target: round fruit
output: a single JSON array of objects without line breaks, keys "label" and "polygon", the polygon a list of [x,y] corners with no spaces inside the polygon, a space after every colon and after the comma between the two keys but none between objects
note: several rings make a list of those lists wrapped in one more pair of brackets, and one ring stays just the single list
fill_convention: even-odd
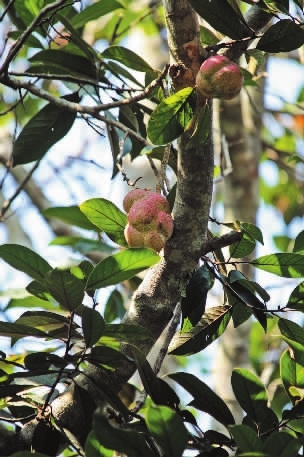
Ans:
[{"label": "round fruit", "polygon": [[134,202],[145,197],[149,192],[149,191],[144,189],[138,188],[136,188],[127,193],[123,200],[123,206],[126,212],[128,213],[130,210]]},{"label": "round fruit", "polygon": [[144,247],[144,233],[140,232],[135,229],[129,224],[127,224],[124,230],[125,239],[130,247]]},{"label": "round fruit", "polygon": [[156,228],[158,224],[157,218],[158,214],[158,210],[156,206],[152,204],[148,198],[143,198],[133,203],[133,204],[128,214],[128,220],[129,224],[133,226],[137,230],[141,232],[145,232]]},{"label": "round fruit", "polygon": [[196,78],[196,88],[205,98],[222,98],[228,100],[238,95],[242,87],[243,81],[243,75],[239,66],[224,56],[216,55],[206,59],[201,66]]},{"label": "round fruit", "polygon": [[163,211],[169,214],[170,212],[170,208],[168,200],[160,194],[155,192],[149,192],[144,198],[150,202],[157,207],[158,210]]}]

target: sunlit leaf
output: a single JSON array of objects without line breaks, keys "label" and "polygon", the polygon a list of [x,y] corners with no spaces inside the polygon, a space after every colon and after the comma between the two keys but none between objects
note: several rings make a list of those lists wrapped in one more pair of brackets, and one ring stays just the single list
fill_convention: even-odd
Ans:
[{"label": "sunlit leaf", "polygon": [[181,457],[186,446],[188,438],[188,433],[179,414],[170,408],[163,406],[150,406],[147,411],[146,416],[146,421],[148,429],[159,444],[167,456],[174,457]]},{"label": "sunlit leaf", "polygon": [[275,274],[279,276],[290,278],[299,278],[304,277],[304,255],[296,253],[277,253],[260,257],[250,262],[253,266],[262,270]]},{"label": "sunlit leaf", "polygon": [[43,214],[48,218],[52,217],[57,218],[69,224],[88,230],[99,231],[99,229],[92,223],[88,219],[84,214],[77,205],[72,206],[50,207],[43,211]]},{"label": "sunlit leaf", "polygon": [[144,248],[129,248],[123,250],[116,254],[110,256],[98,263],[90,275],[89,275],[86,287],[88,289],[96,289],[116,284],[129,279],[144,270],[156,264],[161,259],[155,252],[150,249]]},{"label": "sunlit leaf", "polygon": [[103,231],[114,241],[122,246],[126,246],[126,241],[124,235],[124,230],[127,223],[127,217],[115,204],[108,200],[103,198],[94,198],[83,202],[80,206],[80,210],[86,217],[90,221],[101,231]]},{"label": "sunlit leaf", "polygon": [[30,249],[24,246],[15,244],[4,244],[0,246],[0,257],[6,262],[14,268],[25,273],[38,281],[43,281],[45,276],[52,268],[46,260],[36,253]]},{"label": "sunlit leaf", "polygon": [[232,308],[229,306],[219,306],[208,309],[195,327],[190,328],[189,330],[177,332],[173,338],[169,346],[169,353],[175,355],[181,355],[194,354],[204,349],[219,337],[225,330],[231,317]]},{"label": "sunlit leaf", "polygon": [[190,86],[179,91],[173,95],[167,98],[164,98],[152,113],[148,123],[147,132],[150,139],[153,144],[160,145],[168,143],[172,141],[182,134],[191,119],[193,115],[193,110],[190,104],[190,97],[192,96],[194,89]]}]

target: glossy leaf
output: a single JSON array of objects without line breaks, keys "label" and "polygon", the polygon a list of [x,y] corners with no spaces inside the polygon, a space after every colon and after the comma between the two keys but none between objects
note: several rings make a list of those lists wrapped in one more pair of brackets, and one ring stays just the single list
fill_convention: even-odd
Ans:
[{"label": "glossy leaf", "polygon": [[173,95],[167,98],[164,98],[152,113],[148,123],[147,132],[150,139],[153,144],[160,145],[168,143],[172,141],[182,134],[194,114],[190,103],[190,99],[193,93],[194,88],[188,87],[179,91]]},{"label": "glossy leaf", "polygon": [[82,309],[82,326],[85,343],[87,348],[91,347],[100,339],[102,335],[104,330],[105,324],[104,320],[100,313],[94,309],[84,306]]},{"label": "glossy leaf", "polygon": [[79,306],[81,305],[84,297],[84,282],[82,279],[78,279],[75,275],[73,275],[69,269],[62,269],[56,268],[48,273],[46,277],[46,284],[50,292],[55,299],[59,302],[61,306],[69,311],[73,311]]},{"label": "glossy leaf", "polygon": [[297,285],[290,295],[286,306],[291,309],[298,310],[296,311],[304,312],[304,281]]},{"label": "glossy leaf", "polygon": [[263,443],[261,439],[257,435],[253,429],[247,425],[234,425],[229,427],[229,431],[230,431],[235,441],[238,448],[238,453],[243,453],[262,452],[263,448]]},{"label": "glossy leaf", "polygon": [[301,26],[292,20],[288,19],[281,19],[270,27],[263,35],[257,44],[257,48],[263,51],[272,53],[283,52],[288,52],[296,49],[300,47],[304,44],[304,31]]},{"label": "glossy leaf", "polygon": [[169,346],[169,353],[175,355],[181,355],[194,354],[204,349],[219,337],[223,333],[227,326],[230,319],[232,310],[230,306],[219,306],[210,308],[202,317],[197,325],[185,331],[180,331],[175,334]]},{"label": "glossy leaf", "polygon": [[126,246],[126,241],[124,235],[124,230],[127,223],[127,217],[115,204],[108,200],[103,198],[94,198],[83,202],[80,206],[80,210],[86,217],[90,221],[101,231],[103,231],[114,241],[119,245]]},{"label": "glossy leaf", "polygon": [[120,46],[110,46],[103,51],[102,56],[103,58],[117,61],[121,63],[127,67],[133,70],[141,72],[148,72],[153,70],[151,66],[147,62],[134,52],[127,48]]},{"label": "glossy leaf", "polygon": [[147,411],[146,416],[146,422],[148,429],[161,447],[165,454],[171,457],[181,457],[186,446],[188,438],[188,433],[179,414],[170,408],[163,406],[150,406]]},{"label": "glossy leaf", "polygon": [[304,277],[304,255],[296,253],[277,253],[260,257],[250,262],[253,266],[260,269],[277,275],[282,277],[293,278],[299,278]]},{"label": "glossy leaf", "polygon": [[103,446],[109,449],[113,449],[120,453],[124,453],[133,457],[140,457],[144,456],[149,457],[154,455],[143,436],[135,431],[124,428],[115,427],[109,423],[100,410],[97,410],[94,415],[93,420],[93,431],[98,442]]},{"label": "glossy leaf", "polygon": [[192,374],[183,372],[176,372],[178,373],[169,374],[169,377],[175,381],[191,394],[195,398],[190,403],[191,406],[209,414],[220,423],[226,426],[236,423],[233,416],[226,404],[209,386]]},{"label": "glossy leaf", "polygon": [[92,223],[88,219],[84,214],[79,208],[76,204],[75,206],[50,207],[43,211],[44,216],[48,218],[53,217],[61,220],[68,224],[82,228],[87,230],[98,231],[100,230]]},{"label": "glossy leaf", "polygon": [[4,244],[0,246],[0,256],[3,260],[14,268],[25,273],[38,281],[43,281],[45,276],[52,268],[46,260],[36,253],[30,249],[24,246],[15,244]]},{"label": "glossy leaf", "polygon": [[90,275],[89,275],[86,287],[88,289],[96,289],[116,284],[129,279],[144,270],[159,262],[160,256],[150,249],[144,248],[129,248],[123,250],[116,254],[110,256],[98,263]]},{"label": "glossy leaf", "polygon": [[221,0],[221,3],[217,0],[190,0],[190,3],[197,13],[216,30],[233,39],[240,39],[251,34],[249,27],[245,28],[245,21],[241,16],[237,14],[227,0]]},{"label": "glossy leaf", "polygon": [[[72,126],[76,118],[76,112],[69,111],[51,103],[45,106],[26,124],[14,143],[13,150],[13,160],[14,166],[31,162],[36,160],[40,160],[52,146],[64,137],[68,132]],[[79,102],[80,99],[77,93],[65,96],[60,99],[76,102]]]},{"label": "glossy leaf", "polygon": [[105,306],[104,317],[107,322],[111,322],[117,318],[121,318],[125,315],[126,309],[124,304],[124,300],[122,294],[116,289],[114,289],[111,293],[107,301]]}]

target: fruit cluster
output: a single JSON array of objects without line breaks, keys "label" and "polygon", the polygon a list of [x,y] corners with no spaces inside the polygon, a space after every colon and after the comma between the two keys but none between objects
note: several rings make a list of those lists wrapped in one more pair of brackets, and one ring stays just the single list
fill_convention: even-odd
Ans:
[{"label": "fruit cluster", "polygon": [[227,100],[231,99],[238,95],[242,87],[243,81],[243,75],[239,66],[224,56],[219,55],[215,55],[206,59],[201,66],[196,78],[196,88],[205,98],[221,98]]},{"label": "fruit cluster", "polygon": [[125,228],[124,234],[127,242],[130,247],[148,247],[158,252],[163,248],[167,240],[171,237],[173,230],[173,221],[170,212],[169,205],[167,199],[158,193],[143,189],[134,189],[125,196],[123,202],[123,206],[128,215],[128,222]]}]

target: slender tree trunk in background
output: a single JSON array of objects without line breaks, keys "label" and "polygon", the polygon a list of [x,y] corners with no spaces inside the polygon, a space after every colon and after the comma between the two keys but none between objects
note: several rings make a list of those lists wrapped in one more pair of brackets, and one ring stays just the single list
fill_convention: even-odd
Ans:
[{"label": "slender tree trunk in background", "polygon": [[[262,124],[263,108],[263,88],[250,87],[242,91],[241,96],[230,101],[222,102],[220,106],[220,118],[221,132],[224,136],[229,146],[229,152],[233,168],[232,172],[225,177],[223,188],[224,216],[225,221],[229,222],[237,220],[256,224],[256,217],[259,201],[259,182],[258,167],[261,148],[260,132]],[[230,408],[237,422],[242,422],[242,412],[234,396],[230,383],[232,369],[236,367],[244,367],[248,365],[248,354],[250,322],[249,321],[235,329],[232,325],[226,330],[224,335],[219,342],[213,369],[215,390]],[[250,264],[242,264],[239,269],[248,279],[253,279],[253,272]]]}]

